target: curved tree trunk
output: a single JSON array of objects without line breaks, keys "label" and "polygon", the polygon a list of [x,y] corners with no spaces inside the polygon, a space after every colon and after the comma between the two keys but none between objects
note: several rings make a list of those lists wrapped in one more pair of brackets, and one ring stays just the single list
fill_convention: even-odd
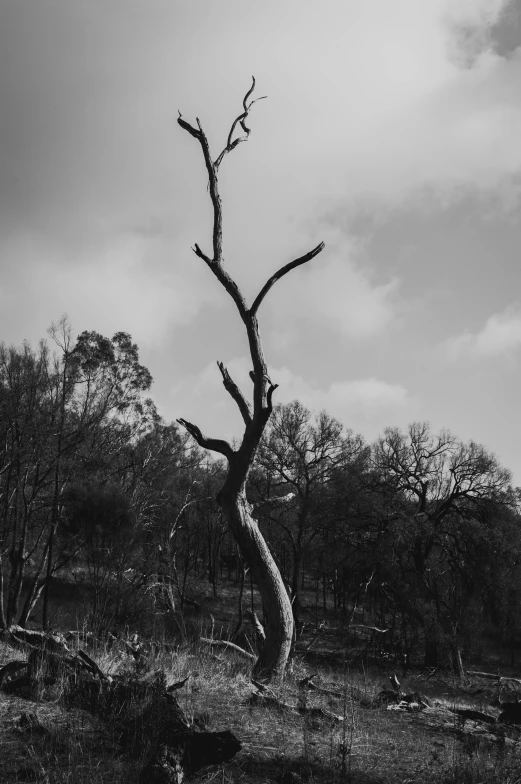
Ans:
[{"label": "curved tree trunk", "polygon": [[[255,87],[255,79],[243,102],[243,111],[233,122],[224,148],[216,159],[212,159],[207,138],[198,118],[194,127],[180,116],[177,123],[200,143],[209,180],[208,188],[213,208],[213,256],[206,255],[196,243],[193,249],[195,254],[204,261],[233,300],[246,330],[253,369],[249,374],[253,384],[253,406],[242,393],[223,364],[218,363],[224,386],[239,408],[245,427],[242,442],[237,450],[223,439],[207,438],[196,425],[183,419],[178,420],[201,446],[225,456],[228,462],[228,470],[223,487],[217,497],[246,563],[256,581],[263,601],[267,619],[266,641],[255,667],[256,675],[266,679],[282,677],[290,652],[293,633],[293,620],[290,602],[278,568],[252,514],[253,509],[246,499],[246,482],[267,422],[272,412],[272,394],[277,387],[269,378],[258,329],[257,312],[265,297],[274,284],[287,273],[318,255],[324,247],[323,242],[304,255],[285,265],[270,277],[249,308],[237,284],[223,267],[222,228],[222,205],[218,187],[218,170],[225,156],[248,138],[250,133],[246,121],[255,100],[248,101]],[[238,124],[245,134],[234,138]]]},{"label": "curved tree trunk", "polygon": [[220,499],[223,511],[258,587],[262,598],[266,617],[266,640],[254,668],[255,678],[279,678],[283,675],[285,666],[291,649],[293,633],[293,621],[291,604],[282,578],[271,553],[260,531],[257,523],[251,514],[251,506],[246,499],[245,493],[227,495],[224,487]]}]

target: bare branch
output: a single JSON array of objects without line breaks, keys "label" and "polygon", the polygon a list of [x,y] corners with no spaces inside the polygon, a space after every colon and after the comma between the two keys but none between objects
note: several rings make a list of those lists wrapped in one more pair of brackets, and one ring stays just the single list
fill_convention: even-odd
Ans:
[{"label": "bare branch", "polygon": [[237,653],[246,658],[253,660],[257,658],[254,654],[249,653],[239,646],[230,641],[217,639],[217,640],[201,637],[199,641],[214,647],[220,647],[225,648]]},{"label": "bare branch", "polygon": [[[219,193],[217,172],[224,155],[234,149],[239,143],[248,139],[251,130],[245,125],[245,120],[255,101],[247,102],[255,86],[255,80],[252,76],[252,86],[243,99],[243,112],[236,119],[232,125],[227,141],[227,145],[218,157],[214,163],[212,160],[208,140],[203,130],[200,120],[196,118],[197,128],[185,121],[179,111],[178,123],[182,128],[199,141],[202,149],[209,180],[208,185],[214,213],[213,228],[213,257],[211,261],[196,244],[193,251],[208,264],[222,264],[222,207]],[[239,122],[246,135],[232,141],[233,134]]]},{"label": "bare branch", "polygon": [[[201,131],[195,128],[182,118],[181,112],[178,112],[179,116],[178,117],[178,124],[185,130],[193,136],[199,140],[201,136]],[[199,125],[199,120],[198,123]]]},{"label": "bare branch", "polygon": [[231,377],[228,371],[222,362],[216,362],[223,377],[223,384],[225,388],[234,400],[238,406],[243,419],[246,425],[250,424],[252,420],[252,413],[251,406],[244,397],[241,391]]},{"label": "bare branch", "polygon": [[275,283],[281,278],[293,269],[308,262],[316,256],[326,247],[323,241],[320,244],[306,254],[287,264],[281,268],[272,276],[269,279],[259,293],[249,311],[251,315],[255,315],[264,298]]},{"label": "bare branch", "polygon": [[243,320],[248,312],[246,302],[236,283],[220,264],[216,263],[206,255],[196,243],[192,249],[195,254],[205,262],[234,301]]},{"label": "bare branch", "polygon": [[177,422],[182,425],[201,447],[223,454],[229,461],[233,456],[233,450],[230,444],[223,439],[215,439],[206,437],[197,426],[183,419],[177,419]]},{"label": "bare branch", "polygon": [[[178,124],[185,130],[198,140],[201,146],[207,170],[209,181],[208,185],[214,213],[213,228],[213,264],[222,264],[222,208],[218,188],[217,172],[212,161],[208,140],[202,128],[199,118],[196,118],[197,128],[194,127],[187,122],[179,115],[178,120]],[[208,258],[199,250],[193,249],[196,253],[206,260]]]},{"label": "bare branch", "polygon": [[[251,130],[246,126],[245,121],[254,103],[267,97],[263,96],[251,101],[248,105],[247,101],[255,87],[255,79],[252,75],[252,86],[246,94],[243,100],[243,112],[233,121],[227,140],[226,146],[219,155],[214,164],[215,169],[218,169],[225,155],[230,152],[242,142],[247,141]],[[237,124],[240,124],[245,135],[232,140]]]},{"label": "bare branch", "polygon": [[252,504],[251,510],[251,514],[254,519],[258,519],[263,514],[270,511],[275,507],[278,507],[288,503],[294,498],[296,494],[293,491],[283,496],[272,498]]},{"label": "bare branch", "polygon": [[194,246],[192,249],[195,254],[200,258],[204,260],[210,267],[213,262],[211,258],[209,257],[202,251],[197,243],[196,242]]},{"label": "bare branch", "polygon": [[277,389],[279,385],[277,384],[271,384],[267,392],[267,411],[268,411],[270,415],[273,409],[272,398],[273,392]]}]

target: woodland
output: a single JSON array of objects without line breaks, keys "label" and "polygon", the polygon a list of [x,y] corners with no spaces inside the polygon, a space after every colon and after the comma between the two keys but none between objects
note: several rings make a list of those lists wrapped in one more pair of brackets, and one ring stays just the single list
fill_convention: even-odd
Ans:
[{"label": "woodland", "polygon": [[[492,704],[460,708],[475,729],[498,721],[497,708],[507,711],[502,677],[514,682],[521,639],[521,490],[513,486],[511,474],[486,447],[415,421],[404,431],[390,426],[371,444],[325,411],[310,411],[298,401],[276,404],[276,385],[269,379],[256,313],[275,282],[322,251],[322,243],[271,276],[250,307],[223,266],[222,208],[218,187],[219,166],[248,137],[254,79],[221,153],[214,161],[199,119],[194,126],[179,116],[178,125],[199,144],[206,166],[213,217],[211,254],[193,249],[230,295],[246,329],[252,362],[251,389],[242,393],[222,363],[217,363],[225,391],[236,402],[244,423],[244,436],[236,443],[208,437],[186,419],[166,423],[148,396],[153,376],[140,362],[138,347],[125,331],[109,338],[91,330],[76,336],[64,316],[37,347],[0,345],[0,632],[3,642],[0,683],[11,699],[32,699],[43,705],[45,686],[54,687],[54,705],[63,698],[98,717],[105,712],[132,734],[122,710],[135,705],[149,671],[157,674],[150,689],[172,708],[175,743],[164,736],[139,742],[142,766],[136,774],[141,782],[180,782],[206,765],[220,766],[222,781],[519,781],[487,747],[476,776],[453,756],[442,774],[402,768],[408,752],[401,747],[396,779],[381,765],[370,774],[357,760],[362,708],[392,707],[432,709],[427,680],[441,678],[440,694],[469,698],[480,691]],[[241,747],[241,731],[208,733],[190,707],[197,676],[204,680],[210,710],[223,723],[222,704],[255,687],[248,704],[260,704],[271,727],[301,736],[304,750],[292,755],[263,742],[262,766],[251,748],[233,770],[226,767]],[[38,757],[38,743],[32,745],[34,781],[83,781],[68,768]],[[41,714],[23,712],[16,727],[44,736],[43,748],[53,747]],[[482,740],[505,755],[518,748],[514,729]],[[115,773],[104,750],[98,781],[136,780],[129,771]],[[330,748],[329,763],[310,750],[310,736],[319,731],[321,749]],[[381,726],[371,731],[380,748],[389,740]],[[303,691],[330,701],[312,708]],[[387,695],[373,684],[393,678]],[[484,668],[485,686],[471,684]],[[9,781],[25,780],[16,765]],[[410,680],[410,700],[399,682]],[[297,732],[292,725],[302,718],[308,724]],[[172,693],[186,694],[183,709]],[[181,680],[167,686],[166,672]],[[139,720],[148,727],[150,716],[142,711]],[[294,706],[285,690],[295,687]],[[466,761],[476,762],[476,745]],[[491,682],[498,692],[494,710]]]}]

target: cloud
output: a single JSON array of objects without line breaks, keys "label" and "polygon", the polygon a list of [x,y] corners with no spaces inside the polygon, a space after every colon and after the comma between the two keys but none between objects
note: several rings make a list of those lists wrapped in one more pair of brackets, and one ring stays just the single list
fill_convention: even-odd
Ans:
[{"label": "cloud", "polygon": [[447,355],[454,360],[464,357],[481,358],[510,355],[521,347],[521,308],[517,305],[510,305],[502,313],[494,314],[488,318],[482,329],[475,333],[467,331],[446,341],[445,348]]},{"label": "cloud", "polygon": [[121,235],[95,249],[89,248],[82,257],[73,264],[30,237],[19,237],[0,246],[5,271],[0,292],[0,327],[3,341],[16,343],[25,338],[35,341],[42,337],[51,320],[57,320],[64,311],[68,314],[75,331],[95,330],[108,335],[120,330],[130,332],[142,348],[160,348],[174,327],[187,324],[211,297],[206,286],[205,271],[197,265],[188,265],[183,269],[165,264],[165,259],[175,254],[175,247],[157,243],[138,233]]},{"label": "cloud", "polygon": [[[103,331],[126,328],[142,343],[163,342],[174,325],[187,325],[205,301],[220,301],[215,282],[193,287],[194,276],[209,274],[196,263],[181,269],[174,258],[196,241],[207,250],[210,244],[211,216],[204,165],[198,143],[176,125],[178,107],[190,122],[200,117],[215,154],[220,150],[254,72],[260,92],[270,97],[253,108],[250,140],[225,158],[221,171],[226,264],[248,296],[303,243],[302,253],[322,239],[323,217],[332,206],[339,223],[358,200],[395,207],[430,183],[439,192],[459,193],[460,184],[494,190],[521,168],[521,49],[500,55],[494,33],[510,4],[505,0],[328,0],[327,11],[313,0],[266,0],[261,3],[160,0],[115,0],[85,3],[80,0],[5,0],[0,28],[0,51],[6,66],[0,69],[0,243],[2,270],[3,336],[18,342],[27,333],[39,336],[50,321],[67,310],[74,325],[98,326]],[[369,338],[391,328],[400,313],[400,281],[360,265],[362,256],[346,233],[326,237],[328,251],[273,290],[275,304],[279,290],[286,345],[305,318],[324,325],[344,337]],[[134,225],[142,241],[121,239]]]},{"label": "cloud", "polygon": [[399,308],[398,295],[400,281],[396,278],[383,282],[375,282],[374,271],[367,260],[365,269],[361,262],[363,248],[339,230],[327,225],[321,228],[320,238],[326,241],[325,251],[305,266],[290,273],[291,277],[278,283],[268,296],[273,313],[277,314],[276,339],[287,346],[298,337],[299,320],[314,321],[323,324],[342,336],[353,338],[370,338],[389,326],[396,316]]},{"label": "cloud", "polygon": [[[78,0],[41,0],[26,4],[7,0],[0,30],[0,48],[9,67],[0,70],[0,99],[2,113],[0,206],[3,220],[21,229],[38,227],[71,243],[130,221],[139,223],[150,210],[174,216],[177,206],[192,206],[196,151],[175,124],[177,106],[191,120],[199,113],[214,148],[224,141],[229,121],[239,106],[245,79],[236,63],[244,63],[244,73],[256,72],[259,88],[270,95],[252,114],[253,138],[225,164],[236,180],[244,208],[260,198],[285,222],[289,209],[315,216],[318,199],[351,197],[370,192],[395,200],[424,183],[467,180],[487,187],[521,165],[520,51],[505,59],[493,48],[491,33],[510,5],[506,0],[367,0],[329,0],[327,12],[312,0],[245,4],[240,0],[230,0],[217,12],[212,3],[149,0],[147,5],[131,0],[84,4]],[[470,48],[478,50],[469,66],[453,55]]]}]

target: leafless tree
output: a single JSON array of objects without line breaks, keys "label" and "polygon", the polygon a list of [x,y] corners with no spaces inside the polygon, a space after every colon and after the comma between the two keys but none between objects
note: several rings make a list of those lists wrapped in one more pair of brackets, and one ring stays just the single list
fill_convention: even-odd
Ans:
[{"label": "leafless tree", "polygon": [[[218,171],[225,156],[250,137],[250,129],[246,123],[250,111],[257,99],[251,99],[256,80],[252,77],[252,85],[243,99],[243,110],[232,123],[225,146],[216,159],[212,158],[208,140],[198,118],[194,127],[179,114],[178,124],[200,143],[208,175],[208,187],[213,209],[213,222],[212,255],[208,255],[195,243],[193,252],[203,260],[234,301],[247,333],[252,366],[250,374],[253,384],[253,407],[232,378],[222,362],[218,362],[224,386],[239,408],[244,424],[244,432],[240,445],[236,449],[226,440],[206,437],[197,426],[183,419],[178,420],[201,446],[224,455],[228,463],[226,478],[217,498],[247,564],[258,586],[264,605],[267,622],[266,641],[255,666],[255,676],[269,679],[282,677],[291,648],[293,631],[293,620],[290,602],[279,571],[254,517],[254,510],[246,497],[246,484],[264,429],[272,411],[272,396],[277,386],[269,378],[259,333],[257,315],[260,305],[274,284],[293,269],[309,261],[323,250],[323,242],[307,253],[283,266],[268,279],[249,307],[236,282],[223,267],[222,206],[218,185]],[[243,131],[242,135],[237,135],[238,127]]]}]

